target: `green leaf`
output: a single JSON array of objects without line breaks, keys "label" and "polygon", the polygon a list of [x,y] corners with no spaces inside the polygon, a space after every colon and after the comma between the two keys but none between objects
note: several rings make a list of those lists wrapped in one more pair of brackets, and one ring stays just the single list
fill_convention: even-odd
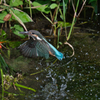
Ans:
[{"label": "green leaf", "polygon": [[19,25],[14,25],[14,27],[15,29],[20,31],[24,31],[23,28]]},{"label": "green leaf", "polygon": [[[2,29],[0,36],[0,38],[4,39],[7,37],[6,32],[3,30]],[[0,40],[1,40],[2,39],[0,39]]]},{"label": "green leaf", "polygon": [[89,4],[93,2],[97,2],[97,0],[89,0],[88,2]]},{"label": "green leaf", "polygon": [[65,18],[66,12],[66,8],[64,0],[63,1],[63,19],[65,23]]},{"label": "green leaf", "polygon": [[52,3],[50,6],[51,9],[53,9],[57,7],[58,5],[56,3]]},{"label": "green leaf", "polygon": [[15,32],[14,30],[14,34],[15,34],[21,37],[21,38],[25,38],[25,35],[18,33],[20,32],[16,30]]},{"label": "green leaf", "polygon": [[12,48],[18,47],[19,46],[21,42],[17,41],[9,41],[9,46]]},{"label": "green leaf", "polygon": [[94,8],[95,13],[97,14],[98,13],[97,2],[92,2],[91,4]]},{"label": "green leaf", "polygon": [[6,33],[3,29],[2,31],[2,36],[5,36],[6,34]]},{"label": "green leaf", "polygon": [[10,6],[16,6],[23,5],[23,4],[22,0],[10,0]]},{"label": "green leaf", "polygon": [[60,45],[62,45],[62,42],[59,42]]},{"label": "green leaf", "polygon": [[[37,8],[36,9],[47,14],[50,12],[49,6],[48,6],[50,2],[47,1],[49,0],[42,1],[44,0],[36,0],[32,3],[34,7],[37,6],[41,6]],[[46,4],[48,5],[45,5]],[[44,5],[46,6],[43,6]]]},{"label": "green leaf", "polygon": [[18,87],[24,88],[32,91],[36,92],[36,90],[32,88],[19,84],[15,83],[14,85]]},{"label": "green leaf", "polygon": [[[13,10],[13,12],[16,16],[20,18],[21,21],[25,23],[26,22],[32,22],[32,21],[28,15],[24,12],[21,12],[17,10]],[[16,20],[16,19],[13,15],[12,18]]]},{"label": "green leaf", "polygon": [[66,22],[65,24],[63,21],[58,21],[58,27],[62,26],[63,27],[67,27],[71,26],[71,23]]},{"label": "green leaf", "polygon": [[0,23],[4,23],[6,21],[3,21],[4,17],[8,14],[7,13],[6,11],[2,11],[4,12],[0,13]]},{"label": "green leaf", "polygon": [[14,26],[13,29],[14,27],[13,33],[21,37],[21,38],[25,38],[25,35],[18,33],[24,31],[23,29],[24,28],[19,25],[14,25]]}]

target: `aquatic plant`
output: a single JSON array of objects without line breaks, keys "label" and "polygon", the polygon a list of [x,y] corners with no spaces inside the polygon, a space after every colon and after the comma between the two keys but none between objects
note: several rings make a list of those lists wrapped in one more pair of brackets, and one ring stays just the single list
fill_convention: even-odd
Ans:
[{"label": "aquatic plant", "polygon": [[7,69],[9,69],[9,68],[1,54],[0,55],[0,69],[1,69],[6,73],[7,73]]},{"label": "aquatic plant", "polygon": [[[13,76],[8,74],[4,74],[2,69],[0,68],[1,73],[1,77],[2,83],[1,82],[2,90],[2,100],[4,100],[5,96],[4,95],[5,93],[9,95],[9,94],[12,95],[16,96],[21,95],[24,95],[24,91],[21,90],[21,88],[27,89],[32,91],[35,92],[36,92],[36,90],[32,88],[19,84],[18,85],[18,81],[23,79],[22,75],[20,74],[19,73],[17,77],[13,77]],[[13,86],[15,90],[18,89],[19,91],[20,93],[21,91],[21,94],[19,93],[20,94],[11,93],[7,92],[8,89],[12,87]]]}]

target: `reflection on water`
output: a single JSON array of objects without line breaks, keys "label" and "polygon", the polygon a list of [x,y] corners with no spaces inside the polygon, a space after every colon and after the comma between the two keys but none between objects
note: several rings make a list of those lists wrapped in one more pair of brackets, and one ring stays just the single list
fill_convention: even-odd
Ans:
[{"label": "reflection on water", "polygon": [[[24,90],[25,94],[26,95],[17,97],[17,100],[100,100],[100,37],[97,37],[97,39],[95,39],[95,34],[94,36],[90,36],[84,33],[74,34],[73,37],[70,41],[70,43],[74,46],[75,52],[75,53],[74,57],[70,58],[68,58],[66,57],[72,53],[71,49],[67,46],[65,44],[65,46],[62,51],[64,51],[65,57],[62,61],[58,61],[50,67],[47,70],[46,68],[50,65],[51,65],[55,58],[51,58],[50,62],[49,60],[45,61],[45,59],[39,59],[37,60],[25,58],[21,56],[19,57],[15,60],[13,59],[8,62],[11,62],[11,65],[17,67],[16,69],[22,70],[22,72],[26,73],[26,77],[25,78],[22,82],[23,85],[31,87],[37,90],[37,92],[35,93],[31,92],[33,91]],[[31,75],[29,74],[37,72],[41,70],[42,70],[45,69],[45,71],[35,75]],[[13,91],[8,90],[11,92]]]}]

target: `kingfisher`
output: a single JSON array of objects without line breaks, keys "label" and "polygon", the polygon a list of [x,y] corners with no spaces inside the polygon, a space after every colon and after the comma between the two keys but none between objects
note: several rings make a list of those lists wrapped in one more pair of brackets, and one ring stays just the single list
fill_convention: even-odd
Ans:
[{"label": "kingfisher", "polygon": [[49,55],[56,57],[58,60],[62,60],[63,58],[63,53],[59,52],[52,44],[50,44],[40,32],[35,30],[29,30],[31,31],[20,32],[20,34],[24,34],[29,36],[29,39],[22,44],[18,47],[21,51],[24,56],[29,57],[43,57],[47,59],[49,58]]}]

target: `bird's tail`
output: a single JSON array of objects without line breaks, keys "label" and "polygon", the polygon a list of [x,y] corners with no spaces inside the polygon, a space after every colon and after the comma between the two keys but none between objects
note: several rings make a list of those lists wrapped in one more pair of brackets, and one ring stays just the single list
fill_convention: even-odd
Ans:
[{"label": "bird's tail", "polygon": [[50,49],[51,47],[54,52],[53,54],[54,54],[57,59],[62,60],[63,58],[63,53],[59,52],[54,46],[49,43],[48,43],[50,47]]}]

